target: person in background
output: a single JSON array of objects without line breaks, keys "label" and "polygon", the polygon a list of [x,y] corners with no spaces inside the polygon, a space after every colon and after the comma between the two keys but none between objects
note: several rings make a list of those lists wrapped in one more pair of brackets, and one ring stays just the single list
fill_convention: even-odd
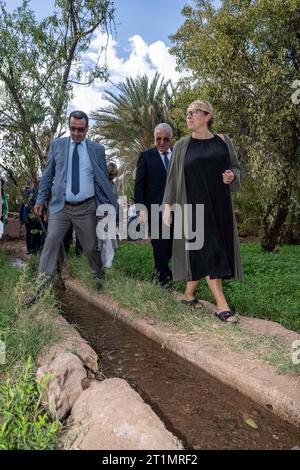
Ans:
[{"label": "person in background", "polygon": [[1,217],[0,219],[3,224],[3,229],[7,223],[8,219],[8,200],[7,195],[5,191],[4,186],[6,183],[3,177],[1,177],[1,198],[2,202],[1,207]]},{"label": "person in background", "polygon": [[[172,226],[169,237],[163,237],[163,229],[162,214],[160,213],[157,218],[151,218],[151,206],[159,206],[162,204],[168,169],[172,156],[172,140],[173,132],[171,126],[166,123],[159,123],[154,130],[154,136],[155,146],[142,152],[139,156],[136,169],[135,190],[134,198],[136,204],[142,204],[147,207],[150,236],[154,234],[154,227],[156,228],[158,237],[151,236],[151,242],[153,250],[154,263],[153,280],[158,281],[161,287],[168,289],[172,289],[172,273],[169,267],[169,263],[172,255]],[[144,221],[146,214],[142,211],[139,216],[140,222]]]},{"label": "person in background", "polygon": [[20,206],[19,215],[19,219],[21,224],[25,224],[26,232],[26,238],[27,254],[34,254],[38,253],[41,248],[42,230],[40,222],[34,213],[34,207],[36,200],[37,192],[37,188],[34,184],[31,188],[29,183],[25,188],[23,193],[24,199]]},{"label": "person in background", "polygon": [[[134,198],[130,198],[129,200],[128,213],[127,233],[127,236],[128,240],[137,241],[137,239],[135,239],[133,240],[130,235],[130,225],[133,221],[137,219],[138,217],[135,205],[135,201]],[[140,230],[140,226],[138,224],[135,228],[136,232]]]},{"label": "person in background", "polygon": [[[115,252],[118,246],[118,239],[113,239],[109,237],[99,241],[101,251],[101,255],[102,261],[104,268],[111,268]],[[114,180],[118,174],[118,169],[116,163],[110,162],[107,166],[109,181],[111,186],[112,192],[117,199],[117,186]],[[107,233],[108,228],[107,224],[103,230]]]},{"label": "person in background", "polygon": [[134,220],[137,218],[137,215],[135,206],[135,202],[134,198],[130,198],[129,200],[128,215],[128,225]]}]

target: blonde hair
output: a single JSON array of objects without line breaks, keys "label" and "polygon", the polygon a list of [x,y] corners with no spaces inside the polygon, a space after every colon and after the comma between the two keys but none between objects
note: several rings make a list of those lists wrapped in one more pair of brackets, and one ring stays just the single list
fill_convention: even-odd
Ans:
[{"label": "blonde hair", "polygon": [[211,116],[209,121],[208,122],[208,127],[209,127],[213,124],[214,120],[214,112],[211,103],[206,100],[195,100],[188,106],[188,110],[190,110],[190,108],[196,108]]}]

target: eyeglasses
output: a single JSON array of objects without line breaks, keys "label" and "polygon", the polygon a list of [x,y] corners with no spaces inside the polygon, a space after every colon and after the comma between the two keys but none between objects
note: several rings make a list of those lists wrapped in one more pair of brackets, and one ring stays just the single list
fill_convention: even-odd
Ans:
[{"label": "eyeglasses", "polygon": [[170,140],[170,138],[168,137],[157,137],[154,139],[158,142],[161,141],[165,142],[169,142]]},{"label": "eyeglasses", "polygon": [[79,133],[84,133],[86,129],[86,127],[77,127],[71,126],[69,127],[70,131],[75,133],[77,131]]},{"label": "eyeglasses", "polygon": [[196,116],[197,113],[203,110],[200,109],[195,109],[188,111],[186,114],[186,116],[187,118]]}]

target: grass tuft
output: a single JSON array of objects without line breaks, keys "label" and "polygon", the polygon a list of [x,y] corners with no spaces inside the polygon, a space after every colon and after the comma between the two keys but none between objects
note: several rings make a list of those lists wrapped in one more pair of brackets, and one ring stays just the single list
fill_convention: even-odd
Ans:
[{"label": "grass tuft", "polygon": [[36,450],[57,448],[61,424],[56,420],[52,420],[44,410],[41,404],[41,398],[45,385],[38,382],[33,374],[36,369],[36,359],[46,346],[53,344],[61,339],[56,326],[51,320],[57,310],[57,303],[52,289],[48,288],[36,304],[29,308],[23,308],[22,304],[25,295],[33,289],[35,267],[30,266],[23,271],[11,265],[9,258],[0,249],[0,339],[5,343],[5,364],[0,365],[0,449],[29,449]]}]

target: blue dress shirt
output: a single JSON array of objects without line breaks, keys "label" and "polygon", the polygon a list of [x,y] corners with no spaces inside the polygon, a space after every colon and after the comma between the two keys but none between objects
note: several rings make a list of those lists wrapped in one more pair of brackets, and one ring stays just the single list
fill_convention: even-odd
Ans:
[{"label": "blue dress shirt", "polygon": [[94,196],[95,194],[94,175],[94,171],[91,164],[87,149],[86,140],[84,140],[78,145],[79,163],[79,193],[75,195],[71,192],[72,174],[72,157],[75,144],[70,138],[69,152],[68,155],[67,175],[66,190],[66,201],[71,202],[78,202]]}]

